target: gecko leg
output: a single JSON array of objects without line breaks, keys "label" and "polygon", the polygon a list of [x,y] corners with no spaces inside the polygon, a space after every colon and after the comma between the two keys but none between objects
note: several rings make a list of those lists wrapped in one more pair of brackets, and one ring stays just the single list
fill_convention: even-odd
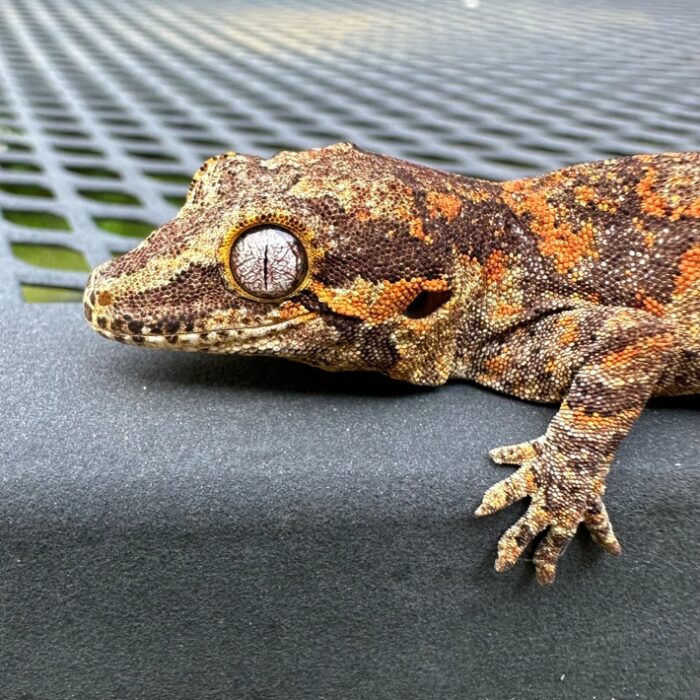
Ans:
[{"label": "gecko leg", "polygon": [[583,360],[574,374],[567,395],[544,435],[532,441],[495,449],[491,454],[495,461],[520,465],[517,471],[488,490],[475,514],[479,516],[495,512],[525,497],[531,498],[528,510],[499,540],[496,571],[504,571],[512,566],[535,537],[547,531],[535,552],[534,561],[538,582],[545,584],[554,582],[557,562],[581,523],[586,525],[595,541],[615,555],[621,552],[602,499],[605,491],[605,480],[617,447],[641,412],[661,373],[674,338],[663,322],[645,313],[625,309],[615,310],[589,334],[595,339],[582,354]]}]

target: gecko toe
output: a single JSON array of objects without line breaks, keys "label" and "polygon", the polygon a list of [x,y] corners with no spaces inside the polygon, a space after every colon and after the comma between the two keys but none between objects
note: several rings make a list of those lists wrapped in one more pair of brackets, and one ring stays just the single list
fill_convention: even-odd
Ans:
[{"label": "gecko toe", "polygon": [[522,467],[511,475],[489,488],[484,495],[482,502],[475,512],[476,517],[487,515],[496,512],[529,495],[535,490],[536,486],[531,471],[525,467]]},{"label": "gecko toe", "polygon": [[543,438],[537,438],[537,439],[521,443],[499,447],[490,450],[489,455],[493,461],[498,464],[513,465],[519,465],[529,460],[536,458],[539,452]]},{"label": "gecko toe", "polygon": [[541,585],[551,585],[554,581],[556,577],[556,569],[559,558],[567,548],[575,533],[575,529],[569,529],[553,525],[549,530],[537,548],[533,559],[535,567],[537,580]]},{"label": "gecko toe", "polygon": [[614,532],[605,506],[601,499],[598,497],[585,513],[583,520],[593,540],[602,546],[607,551],[615,555],[620,555],[622,552],[622,548]]},{"label": "gecko toe", "polygon": [[526,547],[531,543],[533,539],[548,526],[547,513],[537,504],[533,503],[522,517],[510,528],[502,536],[498,544],[498,554],[495,564],[496,571],[501,572],[505,571],[512,567],[517,561]]}]

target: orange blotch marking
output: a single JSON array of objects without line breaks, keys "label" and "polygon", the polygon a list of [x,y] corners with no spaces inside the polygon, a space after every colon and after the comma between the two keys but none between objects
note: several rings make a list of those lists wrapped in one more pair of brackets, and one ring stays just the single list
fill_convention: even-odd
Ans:
[{"label": "orange blotch marking", "polygon": [[585,222],[577,233],[569,224],[554,224],[552,215],[545,215],[539,219],[535,230],[541,238],[539,248],[543,255],[554,258],[556,270],[561,274],[565,274],[571,270],[583,259],[587,257],[597,257],[595,246],[595,236],[591,222]]},{"label": "orange blotch marking", "polygon": [[505,191],[509,193],[517,193],[522,191],[526,189],[526,187],[531,186],[526,180],[522,179],[520,180],[513,180],[504,182],[502,186]]},{"label": "orange blotch marking", "polygon": [[679,295],[685,292],[700,279],[700,242],[685,252],[681,258],[678,266],[679,272],[675,286],[674,294]]},{"label": "orange blotch marking", "polygon": [[599,201],[597,208],[602,211],[613,213],[617,212],[618,206],[614,200],[604,199]]},{"label": "orange blotch marking", "polygon": [[641,339],[635,343],[631,343],[621,350],[610,353],[601,360],[600,366],[603,371],[609,372],[627,368],[631,364],[639,357],[643,357],[655,352],[664,352],[671,346],[673,339],[670,334],[664,334]]},{"label": "orange blotch marking", "polygon": [[684,216],[687,217],[700,218],[700,197],[686,205],[681,205],[675,208],[671,216],[672,220],[676,220]]},{"label": "orange blotch marking", "polygon": [[636,188],[637,194],[639,196],[642,210],[649,215],[657,217],[668,217],[669,204],[661,194],[655,188],[657,176],[656,171],[650,167],[645,176],[641,179]]},{"label": "orange blotch marking", "polygon": [[589,185],[582,185],[575,188],[574,192],[577,203],[582,205],[586,205],[590,203],[596,199],[596,192],[594,188]]},{"label": "orange blotch marking", "polygon": [[685,215],[691,217],[700,218],[700,196],[690,204],[685,211]]},{"label": "orange blotch marking", "polygon": [[445,280],[439,279],[414,278],[392,282],[382,281],[375,284],[358,277],[350,287],[337,289],[327,287],[318,281],[313,281],[310,286],[319,299],[335,312],[344,315],[359,318],[371,324],[381,323],[403,312],[421,291],[447,291],[449,288]]},{"label": "orange blotch marking", "polygon": [[636,294],[636,300],[644,310],[661,318],[665,313],[665,308],[662,302],[652,297],[640,292]]},{"label": "orange blotch marking", "polygon": [[577,186],[574,190],[575,201],[582,206],[586,206],[592,203],[599,210],[613,213],[617,210],[618,206],[615,200],[603,197],[593,186],[587,184]]},{"label": "orange blotch marking", "polygon": [[605,416],[596,412],[588,413],[583,408],[577,408],[573,410],[569,409],[569,414],[566,421],[576,430],[597,431],[614,431],[619,429],[622,425],[627,425],[633,421],[638,412],[631,410],[622,410],[618,414]]},{"label": "orange blotch marking", "polygon": [[511,317],[516,315],[522,312],[523,307],[521,305],[505,302],[498,304],[494,312],[494,316],[499,319]]},{"label": "orange blotch marking", "polygon": [[558,368],[558,361],[554,358],[548,358],[544,365],[544,369],[546,373],[553,374]]},{"label": "orange blotch marking", "polygon": [[484,369],[490,374],[496,377],[503,376],[511,365],[511,349],[506,347],[497,355],[487,359],[484,363]]},{"label": "orange blotch marking", "polygon": [[[566,219],[571,214],[564,209],[557,208],[549,203],[546,190],[537,190],[526,181],[517,181],[504,186],[507,193],[514,192],[506,197],[511,207],[517,215],[529,214],[532,218],[529,225],[539,239],[538,247],[543,256],[552,258],[557,272],[563,275],[568,273],[584,258],[598,258],[595,242],[595,233],[591,221],[584,221],[577,232]],[[556,173],[546,179],[555,186],[560,177]]]},{"label": "orange blotch marking", "polygon": [[564,316],[559,320],[558,325],[561,332],[559,338],[561,343],[567,346],[576,342],[580,336],[580,332],[577,320],[569,316]]},{"label": "orange blotch marking", "polygon": [[501,282],[504,278],[508,271],[507,261],[508,257],[504,251],[497,249],[491,253],[485,262],[483,269],[485,282],[488,284],[493,284]]},{"label": "orange blotch marking", "polygon": [[431,242],[430,237],[426,236],[425,232],[423,228],[423,224],[421,220],[417,218],[409,220],[409,231],[410,235],[420,240],[424,240],[427,242]]},{"label": "orange blotch marking", "polygon": [[290,301],[285,301],[280,304],[278,311],[279,310],[280,319],[287,320],[309,312],[302,304]]},{"label": "orange blotch marking", "polygon": [[458,261],[461,265],[465,266],[474,267],[474,266],[478,267],[479,265],[477,258],[466,254],[458,254]]},{"label": "orange blotch marking", "polygon": [[450,222],[459,215],[462,206],[462,202],[459,197],[446,193],[432,191],[427,193],[427,204],[429,213],[432,218],[440,216],[444,217]]},{"label": "orange blotch marking", "polygon": [[478,204],[493,198],[493,194],[487,190],[481,189],[471,189],[464,195],[471,203]]}]

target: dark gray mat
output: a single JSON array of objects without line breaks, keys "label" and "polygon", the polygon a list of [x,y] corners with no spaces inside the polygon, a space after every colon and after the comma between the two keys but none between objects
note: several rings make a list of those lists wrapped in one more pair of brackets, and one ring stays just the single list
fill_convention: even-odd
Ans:
[{"label": "dark gray mat", "polygon": [[2,412],[0,527],[0,697],[10,699],[169,698],[461,698],[690,698],[698,696],[698,500],[700,451],[697,398],[656,403],[646,412],[621,450],[609,481],[608,504],[626,553],[619,560],[604,554],[582,532],[566,554],[556,586],[540,590],[527,561],[503,577],[492,571],[497,536],[518,516],[517,508],[479,522],[470,515],[484,490],[508,472],[488,462],[489,447],[537,436],[544,428],[554,409],[515,401],[464,383],[427,391],[362,374],[333,375],[282,361],[162,353],[111,345],[87,329],[75,304],[24,308],[3,316],[0,353]]}]

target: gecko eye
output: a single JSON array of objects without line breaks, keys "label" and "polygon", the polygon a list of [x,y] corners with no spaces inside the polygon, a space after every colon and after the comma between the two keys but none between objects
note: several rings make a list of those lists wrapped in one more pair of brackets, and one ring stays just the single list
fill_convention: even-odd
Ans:
[{"label": "gecko eye", "polygon": [[296,237],[284,228],[271,225],[263,225],[246,231],[235,240],[230,253],[230,266],[234,278],[243,291],[256,298],[267,300],[280,299],[293,293],[302,283],[305,278],[308,268],[307,256],[303,246]]}]

